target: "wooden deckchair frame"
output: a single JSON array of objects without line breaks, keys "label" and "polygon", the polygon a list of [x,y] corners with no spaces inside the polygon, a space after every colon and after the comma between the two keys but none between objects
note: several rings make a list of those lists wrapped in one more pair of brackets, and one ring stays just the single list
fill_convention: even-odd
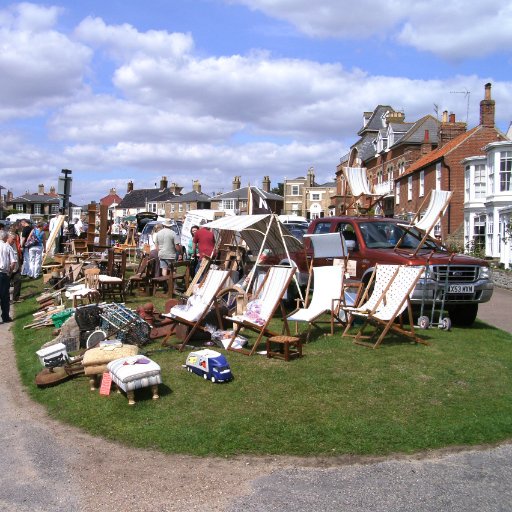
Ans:
[{"label": "wooden deckchair frame", "polygon": [[[226,287],[226,282],[230,277],[230,272],[228,271],[217,269],[212,269],[208,272],[224,272],[225,274],[224,278],[219,282],[217,289],[212,298],[207,304],[205,304],[202,312],[196,321],[191,321],[185,318],[176,316],[172,317],[169,316],[175,325],[182,324],[191,328],[182,342],[169,345],[168,341],[174,330],[168,333],[162,342],[162,346],[168,346],[172,348],[176,348],[181,352],[192,338],[195,332],[199,330],[206,333],[206,329],[202,324],[207,314],[214,308],[217,320],[219,326],[223,327],[223,319],[220,310],[217,306],[217,297],[219,296],[219,292]],[[206,278],[200,285],[201,288],[206,282]]]},{"label": "wooden deckchair frame", "polygon": [[[347,187],[350,191],[350,194],[352,198],[348,204],[344,203],[344,210],[343,214],[348,215],[349,211],[351,208],[355,209],[356,205],[362,198],[366,199],[368,204],[364,208],[366,212],[370,210],[386,196],[386,194],[378,194],[371,191],[370,185],[366,173],[366,168],[362,167],[342,167],[342,171],[345,178],[344,182],[345,186],[344,196],[346,201],[347,195]],[[359,169],[361,176],[359,189],[357,189],[349,171],[349,169]],[[357,207],[358,215],[360,212],[359,206]],[[362,175],[364,171],[364,177]]]},{"label": "wooden deckchair frame", "polygon": [[[375,349],[379,348],[385,337],[391,331],[411,339],[417,343],[428,345],[429,343],[417,336],[414,329],[414,322],[410,297],[417,283],[421,276],[422,270],[418,269],[417,274],[400,300],[388,319],[382,319],[377,316],[381,308],[381,304],[385,304],[388,299],[387,296],[396,280],[399,279],[403,268],[411,271],[411,267],[403,266],[399,266],[380,295],[378,300],[371,311],[366,312],[351,310],[350,315],[362,316],[366,319],[358,332],[354,337],[354,343],[360,345]],[[409,330],[405,329],[402,315],[404,311],[404,304],[406,304],[409,326]],[[364,331],[371,323],[375,328],[373,332],[370,336],[364,336]],[[375,340],[374,342],[368,341],[363,341],[364,339]],[[375,341],[380,329],[380,334]],[[398,317],[399,323],[395,323]]]},{"label": "wooden deckchair frame", "polygon": [[[285,267],[289,269],[289,275],[282,287],[279,296],[277,296],[275,302],[269,315],[263,326],[251,322],[246,319],[237,319],[233,317],[224,317],[229,321],[233,322],[236,326],[228,346],[227,350],[239,352],[248,355],[253,355],[256,351],[264,336],[277,336],[279,333],[272,331],[268,327],[276,311],[280,306],[283,320],[283,332],[290,336],[290,331],[288,322],[286,318],[286,311],[282,303],[282,299],[296,272],[296,267]],[[258,333],[258,336],[251,349],[239,348],[233,348],[232,346],[242,327]],[[254,299],[258,297],[263,289],[269,277],[272,267],[270,267],[254,295]]]},{"label": "wooden deckchair frame", "polygon": [[[431,191],[429,196],[425,197],[415,215],[408,226],[400,225],[406,229],[396,244],[395,249],[398,249],[403,239],[412,227],[415,227],[424,233],[416,249],[413,254],[414,257],[429,237],[431,232],[444,215],[449,205],[453,192],[434,189]],[[433,217],[427,226],[422,225],[422,219]],[[422,211],[428,199],[429,202],[425,212],[422,217]]]}]

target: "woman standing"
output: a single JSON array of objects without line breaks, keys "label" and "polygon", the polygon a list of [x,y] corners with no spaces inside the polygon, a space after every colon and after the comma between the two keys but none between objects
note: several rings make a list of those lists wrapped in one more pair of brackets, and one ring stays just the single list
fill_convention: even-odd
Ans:
[{"label": "woman standing", "polygon": [[25,248],[28,244],[29,266],[29,271],[28,276],[34,279],[38,278],[41,270],[42,262],[42,257],[44,237],[43,224],[39,222],[34,228],[25,243]]}]

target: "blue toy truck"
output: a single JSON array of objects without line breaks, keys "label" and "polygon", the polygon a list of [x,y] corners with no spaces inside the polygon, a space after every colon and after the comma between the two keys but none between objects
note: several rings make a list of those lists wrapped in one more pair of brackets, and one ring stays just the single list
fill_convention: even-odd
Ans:
[{"label": "blue toy truck", "polygon": [[185,366],[188,371],[204,377],[205,380],[211,380],[211,382],[225,382],[232,379],[232,373],[228,362],[224,355],[210,349],[201,349],[203,350],[194,351],[189,354],[186,361]]}]

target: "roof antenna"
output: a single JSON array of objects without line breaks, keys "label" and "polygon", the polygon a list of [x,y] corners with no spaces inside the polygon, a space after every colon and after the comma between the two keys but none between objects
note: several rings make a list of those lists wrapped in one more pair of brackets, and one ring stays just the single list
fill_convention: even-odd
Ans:
[{"label": "roof antenna", "polygon": [[470,92],[467,88],[463,88],[466,90],[462,91],[450,91],[450,94],[463,94],[467,101],[466,124],[468,123],[469,111],[470,96]]}]

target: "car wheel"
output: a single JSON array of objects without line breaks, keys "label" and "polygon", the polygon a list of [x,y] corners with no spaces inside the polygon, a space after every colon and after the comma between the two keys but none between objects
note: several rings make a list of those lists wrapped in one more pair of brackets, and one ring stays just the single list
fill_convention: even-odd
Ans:
[{"label": "car wheel", "polygon": [[207,380],[208,378],[207,374],[205,374],[207,373],[203,374],[204,379]]},{"label": "car wheel", "polygon": [[214,383],[216,382],[216,379],[213,375],[211,378],[211,382]]},{"label": "car wheel", "polygon": [[447,309],[453,326],[468,327],[472,325],[477,317],[478,309],[478,304],[468,304],[467,305],[463,305],[449,306]]}]

